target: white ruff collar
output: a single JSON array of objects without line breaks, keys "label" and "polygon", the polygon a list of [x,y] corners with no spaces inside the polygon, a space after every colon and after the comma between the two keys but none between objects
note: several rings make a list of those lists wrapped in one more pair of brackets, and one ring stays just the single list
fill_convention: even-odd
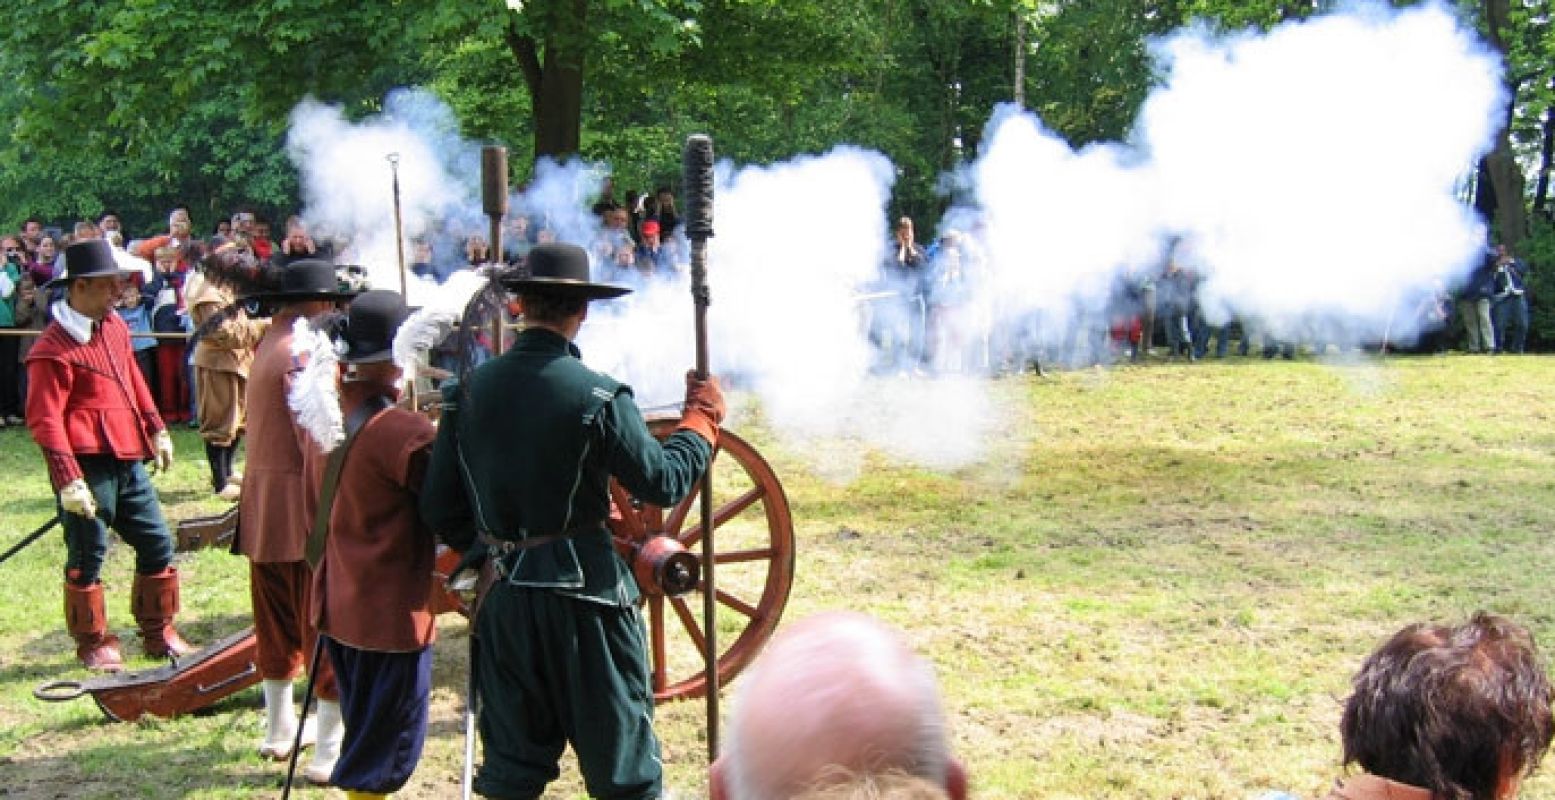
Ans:
[{"label": "white ruff collar", "polygon": [[52,304],[51,311],[53,317],[70,336],[80,344],[89,343],[96,321],[82,314],[71,307],[66,300],[61,299]]}]

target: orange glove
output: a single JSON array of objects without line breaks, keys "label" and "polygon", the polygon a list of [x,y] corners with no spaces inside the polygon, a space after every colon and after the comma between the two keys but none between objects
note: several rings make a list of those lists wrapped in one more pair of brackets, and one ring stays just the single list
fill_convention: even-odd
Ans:
[{"label": "orange glove", "polygon": [[687,372],[686,382],[687,386],[682,419],[677,429],[694,431],[712,445],[716,446],[719,426],[725,414],[725,402],[716,378],[710,376],[705,379],[699,379],[694,372]]}]

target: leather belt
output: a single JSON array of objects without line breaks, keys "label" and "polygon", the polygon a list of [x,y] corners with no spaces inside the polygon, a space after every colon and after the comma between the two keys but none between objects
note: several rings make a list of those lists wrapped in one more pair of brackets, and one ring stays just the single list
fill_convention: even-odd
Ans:
[{"label": "leather belt", "polygon": [[481,534],[480,538],[487,546],[491,557],[501,557],[516,552],[530,549],[554,542],[568,537],[572,532],[563,532],[536,536],[530,536],[520,540],[512,540],[498,539],[487,534]]},{"label": "leather belt", "polygon": [[580,526],[555,533],[539,535],[531,535],[519,540],[500,539],[487,533],[479,534],[480,539],[487,547],[493,557],[501,557],[516,552],[531,549],[563,539],[571,538],[577,535],[596,531],[603,527],[603,523],[594,525]]}]

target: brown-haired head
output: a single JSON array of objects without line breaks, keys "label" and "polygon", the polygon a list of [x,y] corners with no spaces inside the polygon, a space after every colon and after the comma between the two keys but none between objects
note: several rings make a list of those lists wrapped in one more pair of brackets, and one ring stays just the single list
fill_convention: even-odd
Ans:
[{"label": "brown-haired head", "polygon": [[1357,764],[1371,774],[1430,790],[1438,800],[1495,800],[1513,795],[1520,779],[1534,769],[1550,745],[1552,735],[1551,688],[1530,632],[1509,619],[1479,611],[1467,623],[1456,626],[1413,624],[1399,631],[1368,658],[1355,677],[1341,722],[1345,764]]}]

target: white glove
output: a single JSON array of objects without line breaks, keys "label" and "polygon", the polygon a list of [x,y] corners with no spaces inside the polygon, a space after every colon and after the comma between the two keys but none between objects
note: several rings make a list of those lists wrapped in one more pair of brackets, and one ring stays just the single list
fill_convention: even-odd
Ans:
[{"label": "white glove", "polygon": [[89,487],[82,478],[77,478],[61,489],[59,495],[61,506],[67,512],[79,515],[90,519],[95,516],[97,505]]},{"label": "white glove", "polygon": [[155,442],[155,449],[154,466],[157,471],[165,473],[172,468],[174,459],[174,446],[169,432],[165,429],[156,433]]}]

